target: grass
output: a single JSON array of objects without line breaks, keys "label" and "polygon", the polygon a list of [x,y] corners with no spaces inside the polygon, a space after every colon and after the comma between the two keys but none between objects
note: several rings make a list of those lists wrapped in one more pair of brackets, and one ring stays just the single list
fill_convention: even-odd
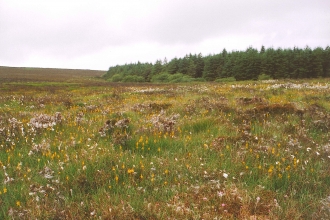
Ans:
[{"label": "grass", "polygon": [[106,83],[98,79],[88,80],[77,77],[75,81],[55,79],[41,82],[32,78],[26,83],[14,78],[0,84],[0,163],[0,219],[179,219],[325,219],[329,217],[330,175],[330,141],[329,79],[287,82],[281,81],[181,84],[119,84]]}]

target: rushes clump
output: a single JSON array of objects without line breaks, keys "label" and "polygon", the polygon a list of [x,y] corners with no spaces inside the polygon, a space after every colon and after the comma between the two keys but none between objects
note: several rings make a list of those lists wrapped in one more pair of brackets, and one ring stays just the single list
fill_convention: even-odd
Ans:
[{"label": "rushes clump", "polygon": [[59,112],[57,112],[52,116],[45,114],[39,114],[34,117],[30,119],[30,121],[28,125],[32,127],[34,129],[42,129],[51,128],[57,124],[62,122],[62,114]]},{"label": "rushes clump", "polygon": [[44,154],[50,151],[50,145],[48,141],[44,139],[41,143],[37,144],[33,143],[32,148],[29,152],[28,155],[30,156],[34,154],[38,154],[39,153]]},{"label": "rushes clump", "polygon": [[130,133],[129,129],[130,119],[128,118],[123,118],[121,119],[115,118],[106,121],[104,125],[99,129],[99,133],[101,137],[103,137],[110,136],[112,141],[115,145],[125,145],[125,144],[130,138]]},{"label": "rushes clump", "polygon": [[165,110],[164,112],[163,110],[157,115],[153,116],[150,120],[153,126],[157,131],[170,133],[175,130],[174,129],[178,119],[179,119],[180,115],[178,114],[171,114],[170,116],[166,116]]}]

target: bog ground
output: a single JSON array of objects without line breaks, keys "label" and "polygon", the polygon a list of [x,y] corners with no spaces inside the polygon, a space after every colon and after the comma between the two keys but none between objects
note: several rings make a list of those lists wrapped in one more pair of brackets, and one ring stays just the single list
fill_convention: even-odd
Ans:
[{"label": "bog ground", "polygon": [[330,79],[267,81],[254,81],[222,83],[168,84],[115,84],[102,81],[94,71],[91,75],[68,77],[44,70],[42,75],[17,75],[0,72],[0,173],[0,219],[320,219],[330,218]]}]

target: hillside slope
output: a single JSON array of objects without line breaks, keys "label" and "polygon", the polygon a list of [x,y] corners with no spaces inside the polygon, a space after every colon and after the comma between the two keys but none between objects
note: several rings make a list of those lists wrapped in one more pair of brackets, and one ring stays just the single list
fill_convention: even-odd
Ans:
[{"label": "hillside slope", "polygon": [[66,69],[44,68],[36,68],[14,67],[10,67],[0,66],[0,82],[10,82],[15,81],[15,82],[19,81],[23,82],[24,81],[46,81],[50,82],[73,81],[83,78],[99,77],[106,73],[106,71],[93,70],[71,69]]}]

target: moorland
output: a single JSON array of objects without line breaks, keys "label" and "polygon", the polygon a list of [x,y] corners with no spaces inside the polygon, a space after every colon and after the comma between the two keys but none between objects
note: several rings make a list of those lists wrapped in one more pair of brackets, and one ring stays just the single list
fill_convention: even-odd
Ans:
[{"label": "moorland", "polygon": [[323,219],[329,219],[330,212],[330,78],[217,82],[167,83],[156,84],[148,83],[113,83],[100,78],[106,71],[36,69],[0,67],[0,219]]}]

